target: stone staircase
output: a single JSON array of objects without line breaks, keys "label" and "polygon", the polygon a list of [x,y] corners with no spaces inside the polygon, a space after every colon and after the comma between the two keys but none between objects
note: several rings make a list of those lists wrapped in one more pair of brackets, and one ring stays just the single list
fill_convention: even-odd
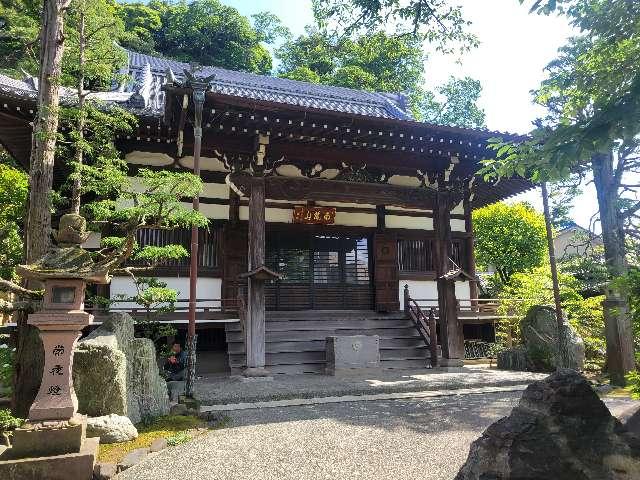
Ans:
[{"label": "stone staircase", "polygon": [[[390,314],[381,314],[370,311],[315,311],[267,312],[266,327],[266,368],[274,374],[325,373],[325,340],[327,336],[370,335],[378,335],[380,339],[381,366],[385,369],[411,369],[430,368],[430,351],[411,320],[407,319],[402,312]],[[241,373],[245,365],[244,335],[239,324],[225,324],[229,361],[232,375]]]}]

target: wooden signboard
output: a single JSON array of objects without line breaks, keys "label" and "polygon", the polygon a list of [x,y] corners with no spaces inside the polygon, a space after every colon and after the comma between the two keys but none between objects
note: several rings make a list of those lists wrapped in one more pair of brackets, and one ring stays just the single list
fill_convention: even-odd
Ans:
[{"label": "wooden signboard", "polygon": [[336,208],[332,207],[297,206],[295,206],[293,213],[293,223],[314,224],[320,224],[327,225],[335,223]]}]

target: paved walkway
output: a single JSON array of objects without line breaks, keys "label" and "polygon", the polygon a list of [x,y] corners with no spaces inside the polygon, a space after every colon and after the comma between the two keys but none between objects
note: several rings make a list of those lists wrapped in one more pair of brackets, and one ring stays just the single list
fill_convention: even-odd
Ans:
[{"label": "paved walkway", "polygon": [[318,375],[299,375],[275,376],[272,381],[256,380],[246,380],[241,377],[206,376],[196,384],[196,395],[203,405],[214,405],[305,398],[356,395],[366,395],[388,393],[462,389],[494,386],[499,387],[518,385],[524,385],[545,377],[547,375],[524,372],[512,372],[486,368],[485,366],[466,366],[468,367],[446,370],[440,368],[414,371],[402,370],[385,370],[341,377]]},{"label": "paved walkway", "polygon": [[[465,459],[470,445],[488,425],[508,414],[519,398],[520,392],[495,393],[444,397],[319,404],[280,408],[267,408],[229,412],[232,427],[212,432],[187,444],[166,450],[119,475],[117,480],[206,480],[317,480],[386,479],[428,478],[432,480],[452,480]],[[615,399],[606,401],[615,414],[631,406],[631,401]]]}]

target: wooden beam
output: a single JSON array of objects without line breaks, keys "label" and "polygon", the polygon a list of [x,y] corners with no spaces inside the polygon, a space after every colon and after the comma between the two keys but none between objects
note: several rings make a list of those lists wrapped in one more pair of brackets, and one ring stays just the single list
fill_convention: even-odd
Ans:
[{"label": "wooden beam", "polygon": [[[265,177],[266,197],[275,200],[295,200],[304,201],[309,200],[382,205],[410,208],[432,208],[435,200],[435,191],[431,189],[406,187],[384,184],[360,183],[330,180],[282,177]],[[230,181],[248,196],[251,189],[251,176],[241,173],[230,174]]]}]

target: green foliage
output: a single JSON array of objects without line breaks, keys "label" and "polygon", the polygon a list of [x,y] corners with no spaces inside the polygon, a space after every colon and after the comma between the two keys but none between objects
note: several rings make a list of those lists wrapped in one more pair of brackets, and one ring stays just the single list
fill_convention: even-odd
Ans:
[{"label": "green foliage", "polygon": [[495,268],[502,282],[507,283],[512,275],[541,265],[545,259],[546,251],[546,233],[544,217],[527,204],[521,203],[510,205],[503,203],[497,203],[477,210],[473,214],[474,235],[476,240],[475,251],[478,265],[484,268],[491,266]]},{"label": "green foliage", "polygon": [[118,5],[118,14],[124,23],[125,27],[125,31],[120,40],[122,45],[134,51],[146,54],[156,54],[155,35],[162,27],[162,10],[153,7],[153,5],[146,5],[142,3],[123,3]]},{"label": "green foliage", "polygon": [[176,446],[188,442],[192,438],[190,433],[186,431],[181,431],[183,432],[178,432],[174,434],[166,439],[169,446]]},{"label": "green foliage", "polygon": [[[87,59],[85,87],[105,87],[110,85],[118,68],[127,60],[125,54],[114,42],[124,34],[124,27],[122,21],[116,15],[117,6],[114,0],[73,0],[65,18],[65,48],[61,81],[63,85],[76,87],[78,64],[80,16],[84,18],[88,42],[85,54]],[[22,69],[36,76],[39,69],[39,37],[42,2],[33,0],[3,0],[0,4],[0,18],[4,20],[4,25],[0,26],[0,33],[2,40],[0,44],[0,55],[4,58],[0,70],[15,78],[23,76]]]},{"label": "green foliage", "polygon": [[14,269],[21,261],[23,248],[21,231],[25,212],[28,193],[28,175],[10,165],[10,160],[7,153],[0,150],[0,188],[0,278],[11,279],[14,274]]},{"label": "green foliage", "polygon": [[630,392],[632,398],[636,400],[640,400],[640,371],[636,370],[633,370],[626,375],[626,379],[628,384],[628,388]]},{"label": "green foliage", "polygon": [[[603,296],[583,298],[578,291],[580,284],[575,278],[565,272],[559,272],[560,297],[563,310],[572,326],[584,341],[586,361],[585,368],[589,370],[597,370],[602,368],[606,351],[604,335]],[[520,342],[519,322],[533,305],[554,305],[551,275],[549,266],[545,265],[526,272],[514,274],[498,296],[502,299],[500,313],[516,317],[501,321],[498,325],[498,337],[503,344],[509,336],[516,343]]]},{"label": "green foliage", "polygon": [[272,60],[268,50],[260,43],[272,40],[273,36],[282,34],[281,25],[276,23],[274,18],[259,14],[257,24],[259,31],[250,24],[249,20],[233,8],[225,5],[218,0],[196,0],[188,2],[183,0],[175,2],[152,0],[146,5],[139,3],[131,4],[121,8],[120,13],[128,32],[121,41],[126,48],[139,49],[147,53],[157,53],[182,61],[222,67],[237,70],[268,74],[272,67]]},{"label": "green foliage", "polygon": [[0,390],[4,390],[4,394],[10,391],[13,380],[14,366],[13,362],[15,351],[15,349],[9,345],[9,335],[0,335]]},{"label": "green foliage", "polygon": [[23,425],[25,420],[20,418],[14,417],[9,409],[0,409],[0,432],[4,432],[13,430]]},{"label": "green foliage", "polygon": [[[65,49],[63,59],[63,72],[62,83],[76,87],[80,73],[84,79],[83,84],[85,88],[95,90],[110,88],[118,69],[127,62],[126,53],[113,41],[122,37],[124,33],[124,24],[117,14],[118,8],[114,0],[73,0],[65,17]],[[85,59],[81,65],[80,59],[81,48]]]},{"label": "green foliage", "polygon": [[1,62],[0,71],[11,76],[18,78],[22,76],[22,69],[31,72],[38,71],[39,53],[39,47],[38,34],[40,26],[40,14],[42,6],[42,2],[38,0],[0,0],[0,54]]},{"label": "green foliage", "polygon": [[394,36],[383,31],[346,38],[332,36],[322,29],[307,27],[305,34],[293,39],[288,39],[274,52],[279,61],[278,75],[290,79],[371,91],[404,93],[408,99],[408,107],[416,118],[431,122],[464,127],[484,127],[484,112],[475,105],[482,91],[479,82],[468,77],[461,79],[452,78],[444,85],[438,88],[438,98],[423,88],[425,59],[420,40],[412,36]]},{"label": "green foliage", "polygon": [[[158,315],[174,311],[178,292],[173,289],[167,288],[167,284],[155,278],[141,277],[135,279],[136,294],[132,296],[123,294],[116,295],[111,299],[102,299],[98,301],[116,306],[121,303],[134,303],[142,307],[145,311],[145,318],[136,318],[136,335],[145,338],[151,339],[154,343],[159,356],[167,356],[169,348],[165,340],[168,336],[173,336],[177,331],[173,325],[160,323]],[[189,255],[184,250],[184,256]]]},{"label": "green foliage", "polygon": [[451,76],[446,84],[440,86],[435,90],[443,100],[439,102],[431,92],[426,92],[419,106],[421,118],[425,121],[437,124],[471,128],[485,128],[485,112],[477,104],[482,91],[480,81],[467,77],[460,79]]},{"label": "green foliage", "polygon": [[609,276],[604,259],[603,247],[597,246],[589,250],[582,255],[576,255],[562,256],[562,252],[556,252],[556,256],[561,257],[560,268],[565,272],[572,275],[580,284],[578,288],[580,292],[583,296],[591,296],[602,295],[609,280]]},{"label": "green foliage", "polygon": [[625,276],[617,278],[615,281],[616,286],[620,287],[623,292],[627,295],[629,306],[632,316],[632,324],[634,340],[636,349],[640,350],[640,268],[636,267],[632,267]]},{"label": "green foliage", "polygon": [[[558,58],[547,66],[548,77],[535,94],[535,101],[547,108],[548,115],[538,122],[530,140],[510,147],[497,140],[495,146],[499,159],[487,162],[484,172],[488,177],[509,176],[515,173],[539,181],[567,178],[575,167],[589,162],[593,154],[613,151],[623,156],[633,155],[637,148],[637,136],[640,131],[640,76],[636,67],[640,60],[640,3],[625,0],[564,1],[562,11],[580,32],[560,49]],[[541,3],[537,7],[548,8],[548,3]],[[621,165],[622,172],[632,167]]]},{"label": "green foliage", "polygon": [[415,91],[422,81],[424,56],[417,41],[410,38],[396,38],[381,32],[355,39],[339,39],[329,36],[320,30],[308,27],[305,34],[286,42],[275,51],[280,63],[278,74],[286,78],[300,79],[300,70],[313,72],[320,83],[374,91],[405,92]]},{"label": "green foliage", "polygon": [[292,36],[290,31],[275,14],[268,12],[260,12],[251,16],[253,23],[253,27],[257,33],[260,41],[268,44],[272,44],[281,39],[289,40]]},{"label": "green foliage", "polygon": [[[60,122],[63,130],[59,135],[57,146],[57,156],[66,159],[71,172],[62,188],[61,193],[69,193],[74,178],[79,175],[82,179],[80,195],[92,194],[99,198],[112,198],[128,183],[127,172],[127,165],[115,143],[116,136],[130,134],[137,123],[135,116],[123,109],[115,106],[108,106],[96,101],[88,100],[82,110],[75,107],[64,107],[60,109]],[[83,163],[79,165],[72,161],[76,149],[81,149],[83,154]],[[84,116],[84,127],[81,136],[77,128],[78,116]]]},{"label": "green foliage", "polygon": [[475,36],[467,31],[470,23],[463,18],[461,8],[447,0],[410,0],[401,2],[397,0],[313,0],[314,16],[322,28],[331,28],[334,35],[341,37],[388,30],[398,37],[406,37],[411,36],[422,41],[428,41],[440,51],[451,52],[457,47],[463,51],[475,46],[478,42]]}]

